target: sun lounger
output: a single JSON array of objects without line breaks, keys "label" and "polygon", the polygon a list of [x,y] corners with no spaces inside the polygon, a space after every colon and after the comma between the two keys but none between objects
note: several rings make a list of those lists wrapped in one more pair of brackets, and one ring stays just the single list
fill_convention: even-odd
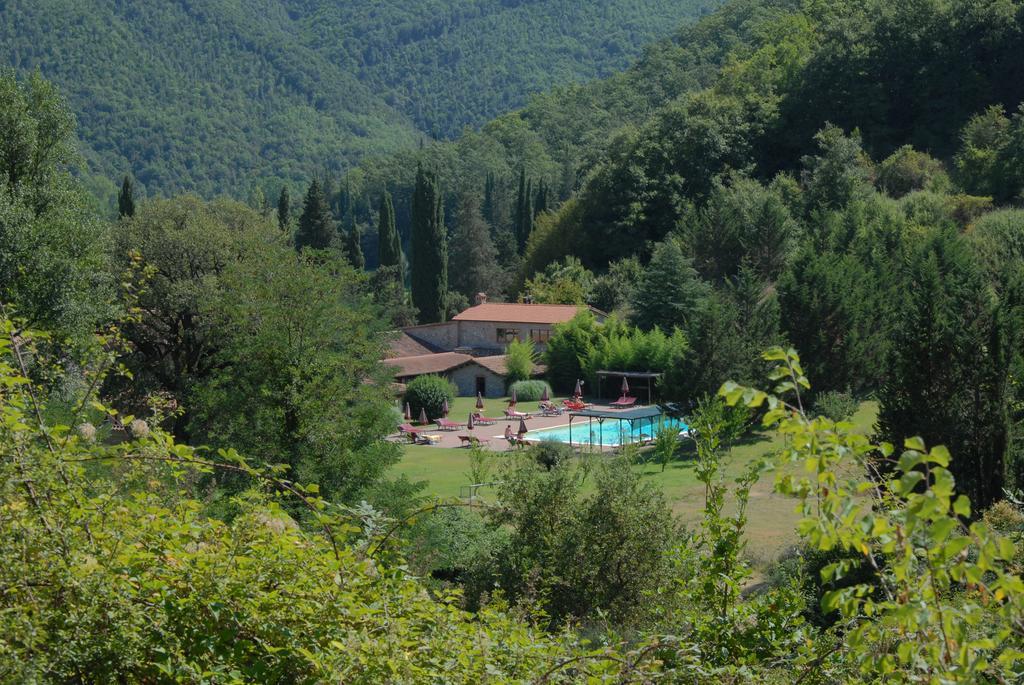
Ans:
[{"label": "sun lounger", "polygon": [[464,424],[460,424],[447,419],[441,418],[436,420],[437,425],[439,430],[451,431],[459,429],[464,427]]},{"label": "sun lounger", "polygon": [[470,447],[473,446],[480,446],[488,444],[489,440],[480,438],[473,435],[458,435],[462,446]]},{"label": "sun lounger", "polygon": [[505,409],[505,418],[513,420],[516,419],[528,419],[533,417],[530,413],[517,412],[511,409]]},{"label": "sun lounger", "polygon": [[568,409],[572,411],[580,411],[585,409],[589,406],[587,404],[581,401],[576,401],[567,399],[563,401],[563,405]]},{"label": "sun lounger", "polygon": [[474,422],[476,425],[487,426],[494,425],[499,419],[487,417],[482,416],[482,415],[478,413],[473,415]]},{"label": "sun lounger", "polygon": [[401,434],[417,434],[421,432],[421,430],[407,423],[398,425],[398,429]]},{"label": "sun lounger", "polygon": [[557,416],[562,415],[563,409],[554,404],[550,402],[548,402],[541,405],[542,414],[545,416]]},{"label": "sun lounger", "polygon": [[636,403],[637,399],[636,397],[632,397],[622,396],[616,401],[611,403],[610,406],[623,408],[632,406]]}]

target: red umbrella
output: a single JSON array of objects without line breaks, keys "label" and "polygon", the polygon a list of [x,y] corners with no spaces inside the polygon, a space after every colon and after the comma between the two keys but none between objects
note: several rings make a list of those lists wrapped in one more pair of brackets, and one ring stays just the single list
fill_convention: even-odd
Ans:
[{"label": "red umbrella", "polygon": [[575,386],[574,397],[578,398],[582,396],[582,382],[578,379]]},{"label": "red umbrella", "polygon": [[442,406],[442,416],[447,417],[450,411],[448,401],[445,399]]},{"label": "red umbrella", "polygon": [[467,429],[469,430],[473,430],[475,426],[474,423],[474,417],[473,413],[470,413],[469,416],[467,424]]},{"label": "red umbrella", "polygon": [[481,410],[484,409],[484,401],[481,393],[477,392],[476,408]]},{"label": "red umbrella", "polygon": [[425,425],[428,423],[428,419],[424,406],[421,410],[419,417],[419,422],[421,425]]},{"label": "red umbrella", "polygon": [[551,401],[548,392],[547,387],[545,386],[542,392],[542,394],[540,398],[540,401],[545,402]]},{"label": "red umbrella", "polygon": [[510,405],[514,405],[517,404],[517,394],[515,389],[513,388],[510,395],[509,401],[508,401]]},{"label": "red umbrella", "polygon": [[622,385],[622,392],[623,396],[627,396],[629,392],[629,387],[628,382],[626,377],[624,375]]},{"label": "red umbrella", "polygon": [[525,423],[525,419],[521,417],[518,433],[519,436],[525,435],[528,431]]},{"label": "red umbrella", "polygon": [[410,421],[412,420],[412,414],[411,410],[410,403],[406,402],[404,410],[404,416],[405,420]]}]

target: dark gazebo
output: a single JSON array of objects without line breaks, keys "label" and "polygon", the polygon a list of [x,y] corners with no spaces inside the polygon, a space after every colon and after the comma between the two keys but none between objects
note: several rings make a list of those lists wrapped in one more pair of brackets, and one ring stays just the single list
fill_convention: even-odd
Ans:
[{"label": "dark gazebo", "polygon": [[[608,377],[615,378],[629,379],[630,383],[634,390],[645,390],[648,397],[647,405],[653,404],[653,386],[657,380],[662,377],[662,373],[626,371],[614,371],[602,370],[596,372],[598,386],[597,391],[597,397],[600,399],[604,397],[602,393],[602,381]],[[645,381],[641,387],[636,387],[636,381]]]}]

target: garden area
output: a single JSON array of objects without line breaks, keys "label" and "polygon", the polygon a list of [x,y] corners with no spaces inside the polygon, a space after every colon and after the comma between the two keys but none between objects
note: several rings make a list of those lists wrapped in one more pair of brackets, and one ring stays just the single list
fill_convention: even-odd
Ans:
[{"label": "garden area", "polygon": [[[447,499],[465,496],[465,487],[471,483],[471,450],[431,446],[403,445],[403,459],[390,469],[393,476],[405,475],[410,481],[425,483],[423,494],[429,497]],[[796,540],[795,527],[799,517],[794,510],[795,501],[772,491],[775,474],[768,471],[752,489],[747,530],[750,557],[770,561]],[[697,479],[693,469],[695,457],[692,441],[684,441],[674,459],[664,468],[654,460],[652,449],[644,449],[632,468],[646,480],[650,480],[662,490],[674,513],[683,525],[695,524],[703,513],[704,487]],[[781,438],[773,434],[753,432],[733,446],[724,461],[726,479],[732,479],[741,474],[754,460],[769,455],[781,446]],[[851,420],[859,432],[870,433],[877,414],[876,402],[862,402]],[[475,398],[458,397],[452,403],[450,415],[462,418],[475,410]],[[509,455],[502,452],[493,452],[488,466],[493,478]],[[506,403],[500,400],[487,400],[485,412],[498,415]],[[518,402],[517,409],[524,412],[538,412],[538,402]],[[580,459],[601,458],[597,453],[580,452]],[[485,430],[496,433],[502,432],[504,421]],[[800,471],[800,465],[780,465],[780,470]],[[480,488],[479,495],[486,500],[489,490]]]}]

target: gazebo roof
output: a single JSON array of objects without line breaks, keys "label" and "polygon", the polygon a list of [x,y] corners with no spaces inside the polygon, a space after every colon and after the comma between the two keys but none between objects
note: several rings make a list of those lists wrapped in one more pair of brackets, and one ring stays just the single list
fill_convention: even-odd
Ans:
[{"label": "gazebo roof", "polygon": [[619,371],[601,370],[596,372],[596,375],[601,376],[612,376],[632,378],[640,378],[655,379],[661,377],[663,373],[628,371]]},{"label": "gazebo roof", "polygon": [[656,418],[664,413],[659,405],[639,407],[623,410],[617,410],[587,409],[569,412],[571,417],[585,417],[624,420],[634,421],[639,419]]}]

